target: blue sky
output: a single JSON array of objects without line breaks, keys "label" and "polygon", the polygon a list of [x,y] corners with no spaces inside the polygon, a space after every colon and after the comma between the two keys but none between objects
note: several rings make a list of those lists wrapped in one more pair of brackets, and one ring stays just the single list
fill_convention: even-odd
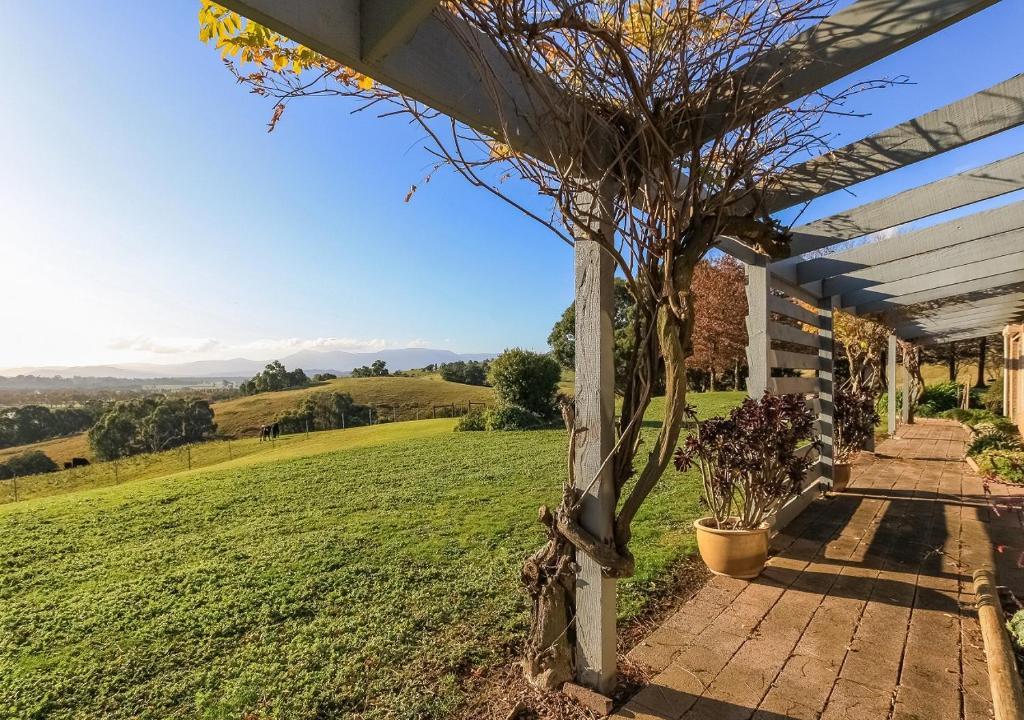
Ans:
[{"label": "blue sky", "polygon": [[[352,104],[334,98],[292,103],[274,134],[264,131],[271,105],[243,91],[220,64],[217,52],[197,42],[196,2],[138,3],[0,0],[8,71],[0,122],[0,318],[7,341],[0,346],[0,366],[156,360],[169,362],[240,355],[264,359],[307,347],[357,349],[417,345],[476,352],[517,345],[539,349],[572,292],[572,251],[539,226],[448,172],[440,174],[407,205],[403,197],[431,166],[421,132],[401,121],[351,113]],[[1019,34],[1024,25],[1024,2],[1007,0],[851,78],[907,75],[914,84],[860,96],[852,108],[871,116],[830,121],[842,144],[992,85],[1024,70]],[[1014,131],[901,171],[818,201],[801,218],[809,220],[1023,150],[1024,132]]]}]

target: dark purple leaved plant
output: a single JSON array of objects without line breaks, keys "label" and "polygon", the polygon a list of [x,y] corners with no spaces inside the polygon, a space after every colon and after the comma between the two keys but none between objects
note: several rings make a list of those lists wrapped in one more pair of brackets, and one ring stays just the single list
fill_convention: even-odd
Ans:
[{"label": "dark purple leaved plant", "polygon": [[[747,399],[727,416],[696,423],[698,428],[675,453],[675,465],[681,471],[696,465],[701,472],[705,496],[717,527],[725,529],[757,529],[789,499],[800,491],[807,471],[817,460],[816,415],[799,395],[773,395],[766,393],[760,400]],[[807,445],[813,446],[805,452],[802,448]]]}]

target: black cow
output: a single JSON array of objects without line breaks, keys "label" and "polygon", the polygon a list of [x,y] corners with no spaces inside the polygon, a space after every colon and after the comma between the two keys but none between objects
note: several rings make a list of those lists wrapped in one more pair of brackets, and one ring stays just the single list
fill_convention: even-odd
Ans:
[{"label": "black cow", "polygon": [[63,467],[65,470],[73,468],[73,463],[69,461],[67,461],[63,463]]},{"label": "black cow", "polygon": [[271,439],[271,432],[272,428],[268,425],[262,425],[260,428],[260,442]]},{"label": "black cow", "polygon": [[274,422],[271,427],[271,439],[275,439],[280,436],[280,426],[279,422]]},{"label": "black cow", "polygon": [[73,457],[71,463],[71,467],[82,467],[90,465],[89,459],[78,457]]}]

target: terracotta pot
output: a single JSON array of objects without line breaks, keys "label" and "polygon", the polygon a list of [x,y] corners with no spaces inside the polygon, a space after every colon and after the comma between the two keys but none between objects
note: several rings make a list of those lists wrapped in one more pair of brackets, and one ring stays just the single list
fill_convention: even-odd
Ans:
[{"label": "terracotta pot", "polygon": [[837,463],[833,465],[833,480],[832,491],[837,492],[843,492],[849,486],[851,475],[851,467],[850,463]]},{"label": "terracotta pot", "polygon": [[751,579],[757,577],[763,569],[767,559],[770,530],[766,523],[760,528],[752,530],[729,530],[717,529],[713,518],[702,518],[694,522],[699,552],[706,565],[712,573],[743,579]]}]

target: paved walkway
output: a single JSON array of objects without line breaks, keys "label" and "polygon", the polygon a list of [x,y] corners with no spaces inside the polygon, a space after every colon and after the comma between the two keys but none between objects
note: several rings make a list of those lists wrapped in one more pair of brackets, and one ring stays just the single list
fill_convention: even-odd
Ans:
[{"label": "paved walkway", "polygon": [[[718,720],[888,719],[955,720],[991,717],[991,703],[980,631],[973,608],[972,570],[983,562],[997,562],[1000,580],[1024,598],[1024,572],[1016,566],[1024,544],[1020,513],[998,507],[1023,500],[1003,486],[992,487],[996,507],[986,498],[983,482],[960,460],[967,432],[952,422],[926,421],[901,428],[900,438],[887,441],[855,466],[850,490],[815,502],[774,540],[774,556],[760,579],[750,582],[715,577],[629,655],[652,670],[652,681],[613,717],[637,720],[713,719]],[[998,544],[1007,546],[1002,553],[991,550]]]}]

